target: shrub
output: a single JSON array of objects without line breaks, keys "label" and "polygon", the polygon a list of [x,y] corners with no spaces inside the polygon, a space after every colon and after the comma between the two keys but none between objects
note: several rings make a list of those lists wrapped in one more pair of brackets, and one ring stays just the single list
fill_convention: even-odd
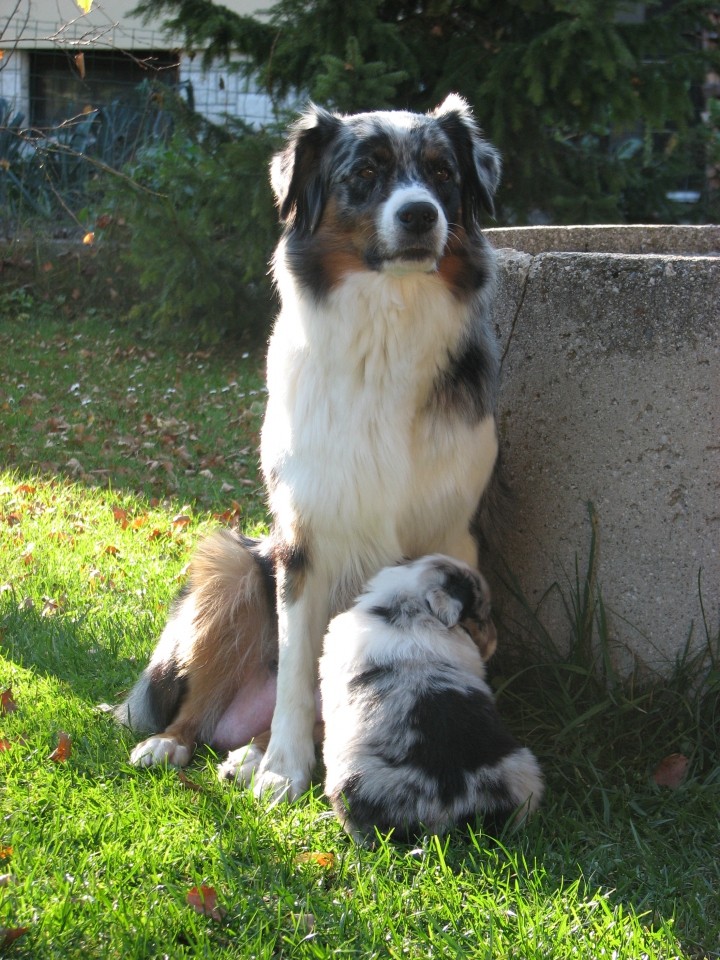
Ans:
[{"label": "shrub", "polygon": [[154,329],[167,330],[179,324],[192,327],[201,339],[211,340],[228,333],[265,330],[272,307],[272,292],[268,274],[268,260],[277,238],[277,219],[268,179],[268,162],[278,140],[271,131],[254,131],[242,125],[233,136],[211,127],[200,137],[179,129],[167,143],[143,150],[138,162],[125,169],[128,177],[114,184],[114,219],[126,222],[131,237],[125,256],[136,273],[146,299],[132,313]]}]

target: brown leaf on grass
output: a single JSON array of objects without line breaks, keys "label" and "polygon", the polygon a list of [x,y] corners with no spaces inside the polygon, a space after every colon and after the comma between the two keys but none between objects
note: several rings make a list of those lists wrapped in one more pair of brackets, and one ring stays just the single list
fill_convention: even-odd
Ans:
[{"label": "brown leaf on grass", "polygon": [[11,749],[13,745],[12,741],[5,737],[0,737],[0,752],[5,752]]},{"label": "brown leaf on grass", "polygon": [[116,556],[120,553],[120,549],[113,544],[108,544],[102,548],[102,552],[109,555]]},{"label": "brown leaf on grass", "polygon": [[20,483],[15,489],[15,493],[31,495],[35,493],[36,487],[32,485],[25,483]]},{"label": "brown leaf on grass", "polygon": [[174,533],[176,533],[182,530],[189,525],[191,519],[188,515],[182,514],[178,514],[171,520],[171,528]]},{"label": "brown leaf on grass", "polygon": [[29,932],[29,927],[18,927],[12,928],[0,927],[0,950],[1,950],[10,945],[16,940]]},{"label": "brown leaf on grass", "polygon": [[36,545],[32,543],[27,544],[24,550],[21,555],[21,559],[25,565],[31,565],[34,561],[34,552]]},{"label": "brown leaf on grass", "polygon": [[181,785],[186,789],[195,792],[202,792],[202,787],[190,779],[182,770],[178,770],[178,779]]},{"label": "brown leaf on grass", "polygon": [[66,762],[70,757],[72,750],[72,741],[70,736],[64,732],[58,733],[58,744],[56,748],[51,754],[48,759],[54,762]]},{"label": "brown leaf on grass", "polygon": [[53,599],[55,598],[44,598],[44,604],[40,614],[41,617],[45,618],[53,616],[59,612],[63,605],[63,598]]},{"label": "brown leaf on grass", "polygon": [[9,687],[0,693],[0,715],[6,715],[15,712],[18,708],[12,692],[12,688]]},{"label": "brown leaf on grass", "polygon": [[237,523],[242,514],[242,507],[237,501],[233,500],[231,502],[231,506],[222,513],[214,513],[213,518],[229,525]]},{"label": "brown leaf on grass", "polygon": [[202,885],[193,887],[187,894],[186,899],[187,903],[199,914],[208,916],[215,920],[219,921],[223,919],[226,913],[224,909],[217,906],[217,894],[214,888],[209,886]]},{"label": "brown leaf on grass", "polygon": [[8,860],[12,857],[13,853],[13,847],[9,845],[4,845],[0,844],[0,861]]},{"label": "brown leaf on grass", "polygon": [[296,859],[296,863],[314,863],[326,869],[331,869],[335,863],[335,857],[333,853],[327,852],[306,852],[298,855]]},{"label": "brown leaf on grass", "polygon": [[125,529],[128,525],[130,521],[126,510],[118,507],[113,507],[112,510],[115,521],[120,525],[121,529]]},{"label": "brown leaf on grass", "polygon": [[653,779],[657,785],[666,787],[672,789],[676,789],[682,782],[685,778],[688,770],[689,762],[688,758],[680,753],[674,753],[667,756],[660,762],[653,775]]}]

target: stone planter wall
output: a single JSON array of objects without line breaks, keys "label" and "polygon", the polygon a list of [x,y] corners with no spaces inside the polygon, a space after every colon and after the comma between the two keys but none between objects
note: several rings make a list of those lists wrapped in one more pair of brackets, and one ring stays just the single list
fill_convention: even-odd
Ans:
[{"label": "stone planter wall", "polygon": [[[514,499],[503,555],[532,605],[541,604],[542,620],[562,647],[571,632],[553,583],[559,584],[567,595],[575,577],[576,558],[584,572],[591,537],[587,503],[593,503],[599,521],[598,586],[605,602],[617,666],[623,674],[635,666],[666,672],[688,643],[696,650],[706,643],[706,622],[715,637],[720,626],[720,227],[570,227],[502,229],[486,231],[498,251],[500,270],[496,323],[503,353],[503,382],[500,404],[501,437]],[[506,618],[524,620],[516,600],[496,586],[497,601]]]}]

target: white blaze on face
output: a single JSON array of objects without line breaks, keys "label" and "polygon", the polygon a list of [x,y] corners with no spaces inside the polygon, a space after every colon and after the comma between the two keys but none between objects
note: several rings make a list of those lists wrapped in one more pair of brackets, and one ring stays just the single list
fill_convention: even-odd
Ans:
[{"label": "white blaze on face", "polygon": [[[432,193],[420,184],[413,184],[395,189],[379,210],[377,230],[381,246],[387,254],[383,267],[384,271],[400,274],[412,272],[431,272],[436,270],[448,237],[448,225],[443,210]],[[404,227],[398,215],[404,206],[415,203],[424,203],[432,205],[437,213],[437,218],[431,228],[416,235],[416,243],[413,243],[413,235]],[[427,257],[418,257],[418,251],[427,249]]]}]

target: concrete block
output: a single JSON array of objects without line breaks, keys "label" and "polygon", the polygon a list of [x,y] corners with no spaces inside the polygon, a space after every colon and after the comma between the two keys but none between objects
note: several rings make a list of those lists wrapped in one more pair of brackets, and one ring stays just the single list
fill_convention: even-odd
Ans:
[{"label": "concrete block", "polygon": [[[575,578],[576,559],[584,572],[591,538],[587,502],[593,503],[599,523],[598,585],[609,615],[610,637],[621,674],[637,666],[657,672],[666,672],[689,640],[694,650],[706,643],[706,622],[716,636],[720,622],[720,281],[720,228],[615,227],[611,228],[527,228],[486,232],[492,242],[523,247],[498,250],[500,273],[495,319],[503,356],[500,423],[502,441],[515,500],[503,555],[531,603],[541,606],[541,618],[561,647],[569,641],[570,628],[554,583],[567,590]],[[609,243],[628,251],[666,246],[682,247],[683,253],[573,252],[567,247],[604,248]],[[510,594],[495,587],[505,616],[522,624],[523,614]],[[541,245],[558,246],[564,252],[539,252]]]}]

